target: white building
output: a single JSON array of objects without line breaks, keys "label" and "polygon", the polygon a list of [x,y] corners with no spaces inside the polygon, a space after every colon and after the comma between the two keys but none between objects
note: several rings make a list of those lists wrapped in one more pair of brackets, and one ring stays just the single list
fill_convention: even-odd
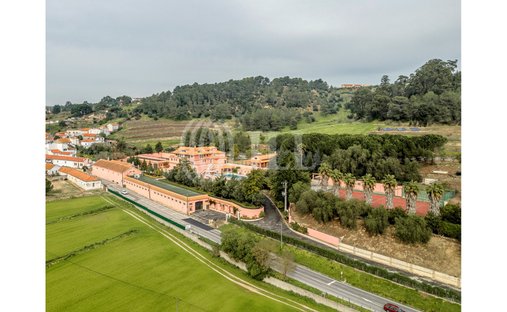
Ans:
[{"label": "white building", "polygon": [[46,154],[46,162],[49,163],[63,167],[63,166],[67,167],[76,168],[82,168],[85,166],[89,166],[91,165],[91,161],[89,159],[81,157],[62,156],[58,155],[50,155]]},{"label": "white building", "polygon": [[79,170],[67,167],[62,167],[59,171],[60,175],[66,176],[67,180],[78,186],[85,190],[101,189],[102,185],[101,181],[96,177],[87,174]]},{"label": "white building", "polygon": [[117,123],[110,123],[108,124],[107,125],[107,129],[110,131],[108,132],[113,132],[118,130],[119,128],[119,124]]}]

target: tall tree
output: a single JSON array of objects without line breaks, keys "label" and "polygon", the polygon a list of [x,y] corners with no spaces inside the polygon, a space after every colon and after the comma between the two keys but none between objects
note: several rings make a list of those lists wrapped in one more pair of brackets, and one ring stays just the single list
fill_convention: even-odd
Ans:
[{"label": "tall tree", "polygon": [[444,188],[441,184],[437,183],[432,183],[426,187],[426,191],[430,200],[430,209],[436,216],[440,215],[440,200],[442,197],[444,193]]},{"label": "tall tree", "polygon": [[393,209],[393,201],[394,191],[397,185],[397,182],[394,176],[395,175],[386,175],[383,181],[382,182],[384,187],[384,191],[386,196],[386,208],[389,209]]},{"label": "tall tree", "polygon": [[346,185],[346,196],[347,200],[348,200],[352,199],[352,195],[354,186],[356,181],[356,178],[350,173],[346,173],[348,174],[345,174],[344,178],[343,178]]},{"label": "tall tree", "polygon": [[366,203],[371,205],[372,203],[372,197],[374,188],[376,183],[376,179],[370,174],[366,174],[363,178],[363,186],[365,199]]},{"label": "tall tree", "polygon": [[161,142],[160,141],[156,143],[155,147],[155,151],[159,153],[163,151],[163,147]]},{"label": "tall tree", "polygon": [[327,190],[328,184],[329,176],[331,172],[331,167],[327,162],[323,162],[320,167],[319,169],[319,173],[321,178],[321,185],[324,190]]},{"label": "tall tree", "polygon": [[331,178],[333,181],[333,193],[338,197],[339,197],[340,183],[342,182],[340,182],[343,178],[343,174],[337,169],[333,169],[329,174]]},{"label": "tall tree", "polygon": [[417,184],[413,181],[410,182],[404,185],[404,191],[406,199],[406,203],[407,209],[409,214],[415,214],[416,212],[416,206],[417,196],[419,192],[419,188]]}]

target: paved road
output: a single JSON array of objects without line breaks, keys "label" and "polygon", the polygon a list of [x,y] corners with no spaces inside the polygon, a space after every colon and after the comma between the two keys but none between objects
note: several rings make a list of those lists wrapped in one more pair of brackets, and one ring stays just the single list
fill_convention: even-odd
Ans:
[{"label": "paved road", "polygon": [[[327,276],[300,265],[296,265],[295,270],[286,274],[290,277],[308,285],[321,291],[349,301],[357,305],[379,312],[383,311],[383,305],[388,302],[397,304],[408,312],[415,312],[419,311],[385,298],[372,294],[342,282],[333,279]],[[141,204],[164,216],[184,225],[190,224],[193,233],[211,240],[217,243],[221,242],[221,235],[220,231],[216,229],[206,230],[205,227],[194,225],[199,221],[191,217],[173,210],[133,192],[129,191],[127,195],[124,196]],[[121,187],[103,180],[103,184],[116,191],[121,191]],[[281,271],[278,264],[275,261],[273,269],[277,271]],[[272,214],[266,221],[270,223],[275,218]],[[279,229],[281,225],[272,225]],[[188,222],[190,217],[192,221]]]}]

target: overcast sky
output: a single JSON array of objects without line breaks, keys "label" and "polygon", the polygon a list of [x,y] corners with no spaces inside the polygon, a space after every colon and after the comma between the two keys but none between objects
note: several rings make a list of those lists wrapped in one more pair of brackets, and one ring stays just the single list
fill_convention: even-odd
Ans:
[{"label": "overcast sky", "polygon": [[398,0],[374,1],[362,0],[344,1],[304,0],[269,1],[223,0],[206,1],[138,0],[83,0],[77,1],[47,0],[46,22],[47,26],[47,105],[64,104],[68,99],[74,103],[98,102],[104,95],[141,97],[172,89],[178,85],[197,83],[210,83],[261,75],[271,78],[289,76],[312,80],[320,78],[335,86],[345,83],[360,83],[377,84],[383,74],[388,74],[393,82],[400,74],[409,74],[432,58],[461,60],[460,0]]}]

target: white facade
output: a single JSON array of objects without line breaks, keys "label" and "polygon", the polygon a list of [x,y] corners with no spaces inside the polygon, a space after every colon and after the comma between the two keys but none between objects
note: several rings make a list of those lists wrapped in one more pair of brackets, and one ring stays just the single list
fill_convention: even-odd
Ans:
[{"label": "white facade", "polygon": [[51,160],[47,162],[50,162],[57,166],[64,167],[62,166],[73,168],[82,168],[87,165],[83,162],[75,161],[71,160],[55,159],[51,159]]},{"label": "white facade", "polygon": [[92,134],[96,134],[97,135],[103,132],[101,129],[97,128],[92,128],[88,130],[88,133]]},{"label": "white facade", "polygon": [[[83,189],[86,190],[100,189],[102,186],[102,184],[100,180],[92,181],[83,181],[69,174],[67,174],[67,180],[78,186]],[[66,174],[61,174],[64,175]]]},{"label": "white facade", "polygon": [[119,125],[118,124],[114,124],[110,123],[108,124],[107,125],[107,129],[111,132],[113,132],[119,129]]}]

